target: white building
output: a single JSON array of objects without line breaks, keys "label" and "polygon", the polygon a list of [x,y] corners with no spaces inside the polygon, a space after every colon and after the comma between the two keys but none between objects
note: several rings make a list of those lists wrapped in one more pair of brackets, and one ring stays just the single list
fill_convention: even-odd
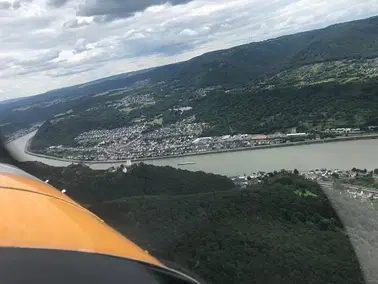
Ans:
[{"label": "white building", "polygon": [[198,144],[203,143],[207,143],[213,140],[213,138],[211,137],[201,137],[196,139],[191,143]]},{"label": "white building", "polygon": [[288,137],[299,137],[308,136],[308,134],[306,133],[292,133],[285,135]]}]

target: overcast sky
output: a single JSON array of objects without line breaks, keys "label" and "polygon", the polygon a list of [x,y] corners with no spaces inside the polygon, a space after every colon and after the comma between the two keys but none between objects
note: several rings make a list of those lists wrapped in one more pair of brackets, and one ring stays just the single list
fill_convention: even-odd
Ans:
[{"label": "overcast sky", "polygon": [[84,82],[119,73],[185,60],[208,51],[230,47],[245,43],[316,28],[324,27],[330,24],[369,17],[378,14],[378,0],[173,0],[169,1],[157,0],[0,0],[0,100],[36,94],[52,89]]}]

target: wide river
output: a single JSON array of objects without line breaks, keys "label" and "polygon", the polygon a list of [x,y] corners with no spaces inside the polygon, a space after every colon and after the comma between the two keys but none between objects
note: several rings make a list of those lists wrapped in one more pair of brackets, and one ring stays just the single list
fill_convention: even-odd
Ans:
[{"label": "wide river", "polygon": [[[346,169],[350,169],[354,167],[370,169],[378,168],[378,139],[376,140],[363,140],[317,144],[287,147],[221,153],[202,155],[190,156],[178,158],[160,159],[147,161],[144,163],[160,166],[168,166],[195,171],[199,170],[211,173],[217,173],[230,176],[248,174],[259,171],[270,171],[284,169],[296,169],[304,171],[319,168]],[[16,140],[8,144],[9,150],[21,161],[38,161],[53,166],[67,166],[71,163],[58,160],[36,157],[25,153],[24,150],[28,140],[35,134],[31,133]],[[89,165],[94,169],[107,169],[113,166],[118,166],[123,163],[100,163]],[[178,166],[179,163],[194,162],[194,165]]]}]

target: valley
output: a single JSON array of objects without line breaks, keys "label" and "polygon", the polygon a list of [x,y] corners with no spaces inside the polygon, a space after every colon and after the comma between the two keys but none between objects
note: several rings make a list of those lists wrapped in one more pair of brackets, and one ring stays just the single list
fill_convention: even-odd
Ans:
[{"label": "valley", "polygon": [[[376,111],[378,104],[378,53],[375,48],[376,29],[371,28],[378,26],[378,17],[332,26],[327,28],[246,45],[206,54],[188,61],[99,80],[89,83],[53,91],[46,94],[1,105],[2,111],[0,115],[2,132],[9,137],[13,133],[27,129],[32,125],[41,125],[30,146],[31,152],[74,160],[113,160],[140,159],[191,154],[247,148],[264,145],[276,145],[287,142],[306,141],[367,133],[371,134],[378,124],[378,115]],[[341,29],[350,31],[339,36]],[[370,32],[361,33],[364,28]]]},{"label": "valley", "polygon": [[[73,270],[72,277],[82,283],[108,282],[173,283],[170,267],[206,284],[292,284],[378,284],[378,7],[376,1],[296,1],[196,0],[142,1],[0,0],[0,112],[0,159],[4,210],[0,209],[0,242],[17,250],[50,254],[51,249],[58,250],[63,259],[52,257],[51,270],[40,266],[38,259],[19,257],[27,270],[44,271],[33,274],[48,283],[57,272],[72,273],[63,264],[67,250],[94,261],[65,262]],[[4,279],[14,280],[11,275],[26,277],[19,267],[5,262]],[[129,241],[114,243],[106,223],[142,249],[131,246]],[[119,266],[95,261],[116,256],[127,265]],[[91,212],[100,217],[90,221]],[[97,269],[104,278],[96,278]],[[113,240],[122,240],[118,233]]]}]

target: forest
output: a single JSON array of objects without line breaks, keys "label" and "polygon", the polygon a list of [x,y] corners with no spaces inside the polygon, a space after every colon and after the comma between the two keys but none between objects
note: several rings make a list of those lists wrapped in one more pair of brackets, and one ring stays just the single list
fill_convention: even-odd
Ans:
[{"label": "forest", "polygon": [[103,202],[125,198],[133,196],[168,195],[182,195],[209,192],[229,190],[235,187],[233,182],[226,177],[202,172],[189,172],[168,167],[157,167],[145,164],[133,165],[125,175],[120,167],[115,171],[95,171],[86,166],[78,165],[74,165],[64,168],[57,168],[48,166],[41,163],[29,162],[20,164],[20,167],[26,171],[42,179],[51,181],[52,185],[58,188],[65,188],[69,193],[70,197],[82,203],[90,203]]},{"label": "forest", "polygon": [[126,175],[119,169],[115,171],[94,171],[84,166],[74,165],[67,168],[54,168],[39,163],[19,163],[21,168],[43,179],[49,179],[52,185],[67,189],[67,194],[94,212],[112,226],[173,268],[181,270],[206,283],[365,283],[358,260],[342,223],[320,186],[298,175],[285,171],[271,173],[264,178],[260,184],[244,189],[238,188],[226,177],[198,172],[183,171],[167,167],[160,168],[141,164],[132,167]]},{"label": "forest", "polygon": [[203,136],[229,134],[231,129],[234,133],[272,133],[297,126],[297,132],[315,132],[326,128],[349,127],[364,127],[368,125],[378,125],[378,115],[375,111],[378,107],[378,94],[377,79],[367,82],[358,82],[346,84],[325,83],[301,88],[291,87],[273,89],[256,92],[248,91],[236,93],[228,93],[218,90],[203,98],[197,99],[193,104],[199,121],[208,123],[212,126]]}]

